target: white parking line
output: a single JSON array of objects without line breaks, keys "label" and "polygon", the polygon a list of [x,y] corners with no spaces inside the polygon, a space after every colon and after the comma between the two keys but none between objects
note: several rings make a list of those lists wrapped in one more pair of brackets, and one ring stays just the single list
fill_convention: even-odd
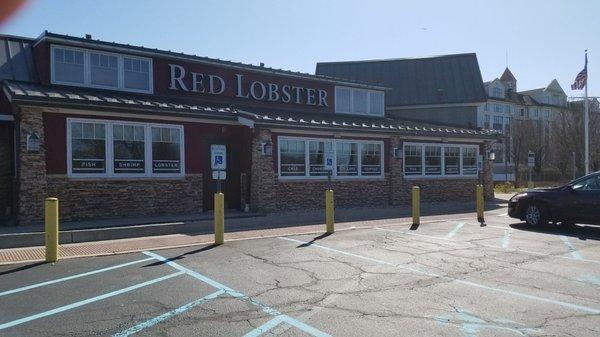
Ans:
[{"label": "white parking line", "polygon": [[566,236],[562,235],[560,237],[569,250],[573,259],[580,260],[582,260],[582,257],[577,250],[572,244]]},{"label": "white parking line", "polygon": [[48,285],[66,281],[78,278],[92,275],[104,272],[121,268],[149,261],[154,259],[152,258],[146,258],[121,264],[113,266],[82,273],[61,278],[47,281],[18,288],[11,290],[0,292],[0,297],[3,296],[20,292]]},{"label": "white parking line", "polygon": [[509,244],[509,241],[511,233],[511,229],[505,229],[504,232],[504,234],[502,242],[502,248],[507,249]]},{"label": "white parking line", "polygon": [[446,235],[445,238],[448,239],[452,238],[465,224],[466,223],[462,222],[458,224],[457,224],[455,228]]},{"label": "white parking line", "polygon": [[427,235],[409,232],[378,227],[374,227],[373,229],[383,231],[392,232],[420,237],[428,238],[437,240],[441,240],[451,242],[457,244],[464,243],[469,244],[476,247],[478,246],[491,248],[498,249],[503,249],[507,251],[524,253],[533,255],[544,256],[552,258],[557,258],[592,263],[596,264],[600,264],[600,261],[596,260],[584,259],[575,259],[570,256],[559,256],[547,253],[544,253],[521,249],[513,248],[508,248],[504,249],[502,246],[498,246],[486,244],[479,242],[475,244],[471,242],[467,241],[459,241],[451,239],[446,239],[446,238]]},{"label": "white parking line", "polygon": [[600,314],[600,309],[596,308],[588,307],[576,304],[539,296],[529,294],[521,292],[494,287],[478,283],[446,276],[424,271],[401,264],[397,264],[377,259],[324,246],[318,244],[286,237],[279,237],[280,239],[298,243],[312,247],[353,257],[368,261],[374,262],[379,264],[391,266],[406,270],[412,271],[419,274],[437,278],[440,278],[461,284],[491,291],[528,299],[557,305],[579,311],[587,312],[593,314]]}]

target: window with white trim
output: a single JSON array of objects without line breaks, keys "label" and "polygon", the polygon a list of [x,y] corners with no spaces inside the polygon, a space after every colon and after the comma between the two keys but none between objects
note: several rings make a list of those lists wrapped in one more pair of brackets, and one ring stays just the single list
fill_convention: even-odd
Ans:
[{"label": "window with white trim", "polygon": [[73,119],[69,118],[67,131],[68,175],[74,177],[123,177],[180,176],[184,175],[183,140],[183,126],[119,121],[111,121],[84,119]]},{"label": "window with white trim", "polygon": [[82,122],[74,122],[70,124],[71,130],[70,134],[71,154],[71,165],[73,173],[84,174],[102,174],[106,172],[106,127],[104,123]]},{"label": "window with white trim", "polygon": [[323,179],[329,175],[325,165],[326,158],[333,158],[332,178],[346,179],[361,177],[370,178],[383,177],[383,142],[379,141],[319,139],[283,136],[278,138],[279,174],[281,179],[292,178],[300,178]]},{"label": "window with white trim", "polygon": [[309,174],[311,177],[318,176],[328,176],[325,164],[326,154],[333,154],[333,146],[331,141],[316,141],[309,141]]},{"label": "window with white trim", "polygon": [[145,133],[144,126],[140,125],[120,124],[116,123],[112,125],[113,135],[113,168],[115,174],[140,173],[145,173]]},{"label": "window with white trim", "polygon": [[445,146],[444,149],[444,175],[460,175],[460,147],[456,146]]},{"label": "window with white trim", "polygon": [[84,84],[85,80],[84,61],[84,54],[82,51],[63,48],[52,48],[52,61],[54,77],[53,81],[68,84],[75,84],[77,85]]},{"label": "window with white trim", "polygon": [[335,111],[338,113],[343,113],[363,115],[380,116],[384,116],[384,92],[380,91],[370,90],[339,86],[335,86]]},{"label": "window with white trim", "polygon": [[478,149],[477,145],[455,144],[415,143],[404,143],[404,175],[407,177],[435,177],[452,176],[456,177],[461,176],[472,176],[477,175],[477,163]]},{"label": "window with white trim", "polygon": [[305,141],[297,140],[281,140],[279,143],[280,172],[281,176],[289,177],[306,176],[306,168]]},{"label": "window with white trim", "polygon": [[358,167],[358,158],[357,143],[347,142],[336,142],[336,148],[337,176],[359,176]]},{"label": "window with white trim", "polygon": [[181,173],[181,144],[180,128],[164,127],[153,126],[151,128],[152,140],[152,173]]},{"label": "window with white trim", "polygon": [[118,88],[119,77],[118,64],[118,56],[101,53],[89,52],[90,66],[90,83],[95,86],[101,86],[105,87]]},{"label": "window with white trim", "polygon": [[51,82],[55,84],[70,85],[147,93],[152,93],[152,60],[148,58],[138,57],[113,53],[71,47],[51,45]]},{"label": "window with white trim", "polygon": [[425,175],[434,175],[434,176],[442,174],[442,160],[441,151],[442,147],[434,145],[425,146]]},{"label": "window with white trim", "polygon": [[462,175],[476,175],[478,170],[477,164],[477,160],[478,150],[476,147],[462,147],[462,156],[461,160],[462,164]]}]

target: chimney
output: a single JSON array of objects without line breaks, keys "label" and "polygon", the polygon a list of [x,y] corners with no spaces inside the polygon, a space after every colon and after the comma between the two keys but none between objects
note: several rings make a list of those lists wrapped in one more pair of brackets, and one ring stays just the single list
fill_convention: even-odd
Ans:
[{"label": "chimney", "polygon": [[90,40],[92,39],[92,35],[90,34],[86,34],[85,37],[85,39]]},{"label": "chimney", "polygon": [[260,67],[264,67],[266,65],[262,62],[260,62]]}]

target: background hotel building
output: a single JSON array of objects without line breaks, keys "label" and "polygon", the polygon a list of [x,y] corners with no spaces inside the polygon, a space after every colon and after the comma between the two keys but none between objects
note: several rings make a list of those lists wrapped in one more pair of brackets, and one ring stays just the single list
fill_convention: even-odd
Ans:
[{"label": "background hotel building", "polygon": [[[421,185],[423,200],[472,200],[480,164],[487,198],[493,196],[490,165],[483,158],[497,135],[491,131],[474,129],[476,107],[470,110],[472,124],[442,126],[412,121],[388,111],[386,102],[397,95],[395,88],[320,75],[312,75],[134,46],[44,32],[37,39],[9,36],[0,37],[0,73],[2,89],[0,100],[0,204],[4,223],[32,224],[42,221],[43,201],[46,196],[57,196],[61,202],[61,218],[65,220],[195,213],[211,209],[216,186],[211,169],[211,145],[226,147],[226,179],[223,184],[227,208],[271,212],[323,208],[323,191],[328,184],[324,158],[333,158],[333,184],[337,207],[398,205],[409,203],[411,185]],[[471,88],[461,87],[462,94]]]}]

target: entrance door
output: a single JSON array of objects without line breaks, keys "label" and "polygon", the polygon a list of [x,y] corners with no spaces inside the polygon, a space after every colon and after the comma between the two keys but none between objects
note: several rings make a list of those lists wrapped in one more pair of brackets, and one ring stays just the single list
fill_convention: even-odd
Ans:
[{"label": "entrance door", "polygon": [[239,153],[238,144],[234,144],[230,141],[221,139],[214,139],[212,140],[205,140],[203,143],[203,184],[203,208],[205,211],[214,209],[214,195],[217,191],[217,180],[213,179],[211,156],[211,149],[212,145],[221,145],[212,149],[221,149],[224,145],[226,154],[225,157],[225,165],[226,179],[221,181],[221,190],[225,197],[225,209],[240,209],[240,176]]}]

